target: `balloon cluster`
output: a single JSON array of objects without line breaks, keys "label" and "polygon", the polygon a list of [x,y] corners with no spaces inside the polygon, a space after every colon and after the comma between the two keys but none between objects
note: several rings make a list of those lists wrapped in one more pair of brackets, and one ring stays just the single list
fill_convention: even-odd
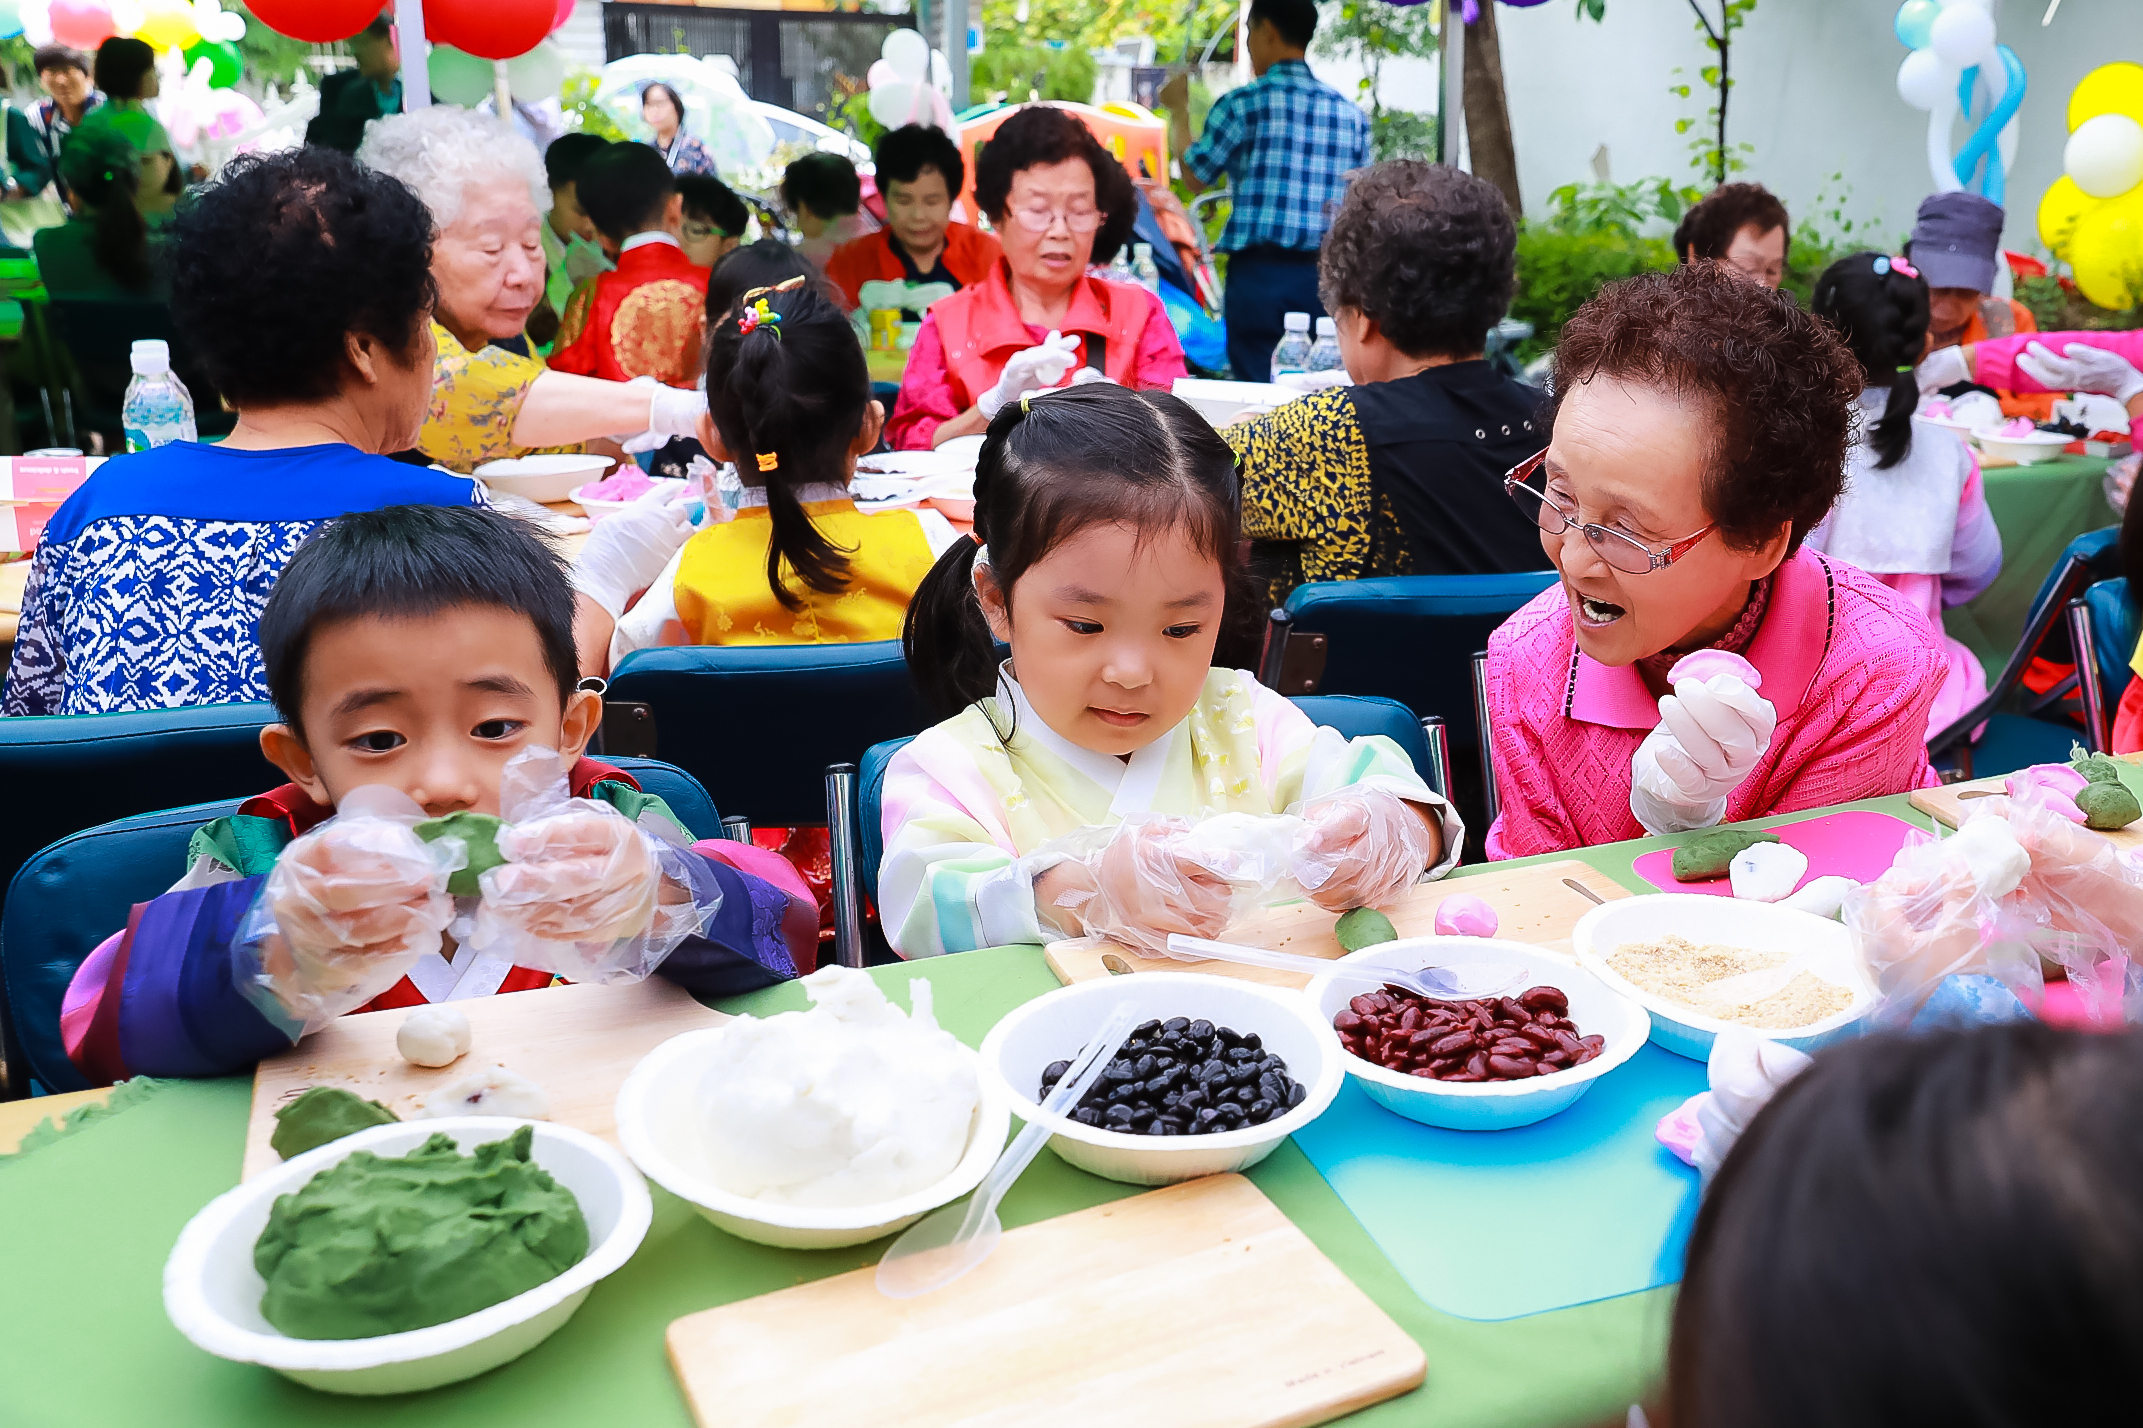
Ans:
[{"label": "balloon cluster", "polygon": [[2143,296],[2143,66],[2124,62],[2105,65],[2089,73],[2072,92],[2066,117],[2070,133],[2064,153],[2064,175],[2046,190],[2038,212],[2039,234],[2050,250],[2068,261],[2079,289],[2090,302],[2107,309],[2125,309]]},{"label": "balloon cluster", "polygon": [[226,89],[238,80],[242,64],[237,42],[245,32],[244,16],[222,9],[219,0],[0,0],[0,38],[20,34],[32,47],[58,43],[89,52],[114,35],[139,38],[159,52],[179,50],[190,68],[204,60],[209,63],[209,84]]},{"label": "balloon cluster", "polygon": [[929,43],[919,31],[901,27],[890,32],[883,42],[880,59],[871,65],[865,76],[869,90],[868,106],[873,118],[890,129],[914,123],[932,125],[957,138],[957,129],[948,100],[942,88],[931,83],[933,57]]},{"label": "balloon cluster", "polygon": [[[1904,102],[1930,115],[1927,145],[1930,172],[1938,192],[1973,188],[1995,204],[2005,203],[2007,170],[2014,164],[2018,127],[2015,119],[2026,89],[2025,69],[2011,48],[1996,42],[1996,23],[1989,9],[1991,0],[1905,0],[1895,15],[1894,32],[1910,51],[1897,74],[1897,90]],[[1971,120],[1977,112],[1976,126],[1959,153],[1950,153],[1954,121],[1961,115]]]}]

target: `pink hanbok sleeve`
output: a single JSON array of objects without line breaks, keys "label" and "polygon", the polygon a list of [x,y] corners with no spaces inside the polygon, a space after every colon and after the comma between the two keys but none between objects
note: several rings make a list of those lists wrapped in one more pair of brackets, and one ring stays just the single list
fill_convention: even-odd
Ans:
[{"label": "pink hanbok sleeve", "polygon": [[2009,337],[1981,341],[1973,346],[1974,378],[1979,384],[2003,391],[2022,393],[2044,393],[2050,391],[2016,364],[2016,357],[2035,341],[2060,356],[2069,344],[2081,344],[2116,353],[2135,365],[2143,368],[2143,330],[2018,333]]}]

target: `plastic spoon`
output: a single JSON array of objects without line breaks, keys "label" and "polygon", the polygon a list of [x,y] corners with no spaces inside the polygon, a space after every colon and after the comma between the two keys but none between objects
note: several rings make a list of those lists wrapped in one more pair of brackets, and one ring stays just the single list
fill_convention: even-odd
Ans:
[{"label": "plastic spoon", "polygon": [[[883,1256],[875,1274],[876,1287],[885,1296],[904,1299],[924,1295],[946,1286],[982,1263],[993,1252],[1004,1232],[996,1210],[1003,1196],[1040,1151],[1052,1130],[1044,1120],[1029,1121],[964,1205],[958,1202],[942,1207],[908,1228]],[[1128,1039],[1138,1017],[1129,999],[1120,1002],[1041,1106],[1047,1115],[1061,1117],[1075,1109]]]},{"label": "plastic spoon", "polygon": [[[1168,951],[1187,958],[1201,958],[1300,973],[1313,978],[1323,976],[1378,985],[1395,985],[1425,998],[1441,1000],[1468,999],[1499,995],[1523,984],[1526,976],[1486,962],[1408,971],[1399,968],[1347,963],[1173,934],[1168,939]],[[1481,986],[1471,988],[1462,981],[1461,974],[1476,970],[1483,975]]]},{"label": "plastic spoon", "polygon": [[1798,954],[1781,964],[1713,982],[1702,988],[1702,996],[1717,1005],[1742,1006],[1759,1002],[1780,991],[1803,971],[1811,971],[1821,954],[1813,951]]}]

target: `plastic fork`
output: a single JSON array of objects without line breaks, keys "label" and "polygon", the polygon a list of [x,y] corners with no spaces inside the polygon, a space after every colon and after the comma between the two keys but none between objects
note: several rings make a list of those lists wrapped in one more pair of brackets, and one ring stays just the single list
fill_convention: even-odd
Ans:
[{"label": "plastic fork", "polygon": [[1525,984],[1525,975],[1494,963],[1473,963],[1408,971],[1392,967],[1347,963],[1174,934],[1168,938],[1168,951],[1183,957],[1228,961],[1238,964],[1299,973],[1315,978],[1325,976],[1377,985],[1395,985],[1425,998],[1442,1000],[1471,999],[1500,995]]}]

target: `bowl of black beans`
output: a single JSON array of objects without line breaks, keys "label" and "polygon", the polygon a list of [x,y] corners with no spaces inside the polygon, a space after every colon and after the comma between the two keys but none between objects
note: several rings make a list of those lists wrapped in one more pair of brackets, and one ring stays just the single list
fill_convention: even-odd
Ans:
[{"label": "bowl of black beans", "polygon": [[[1068,986],[1015,1008],[987,1036],[981,1050],[986,1075],[998,1081],[1018,1117],[1051,1125],[1051,1147],[1071,1164],[1112,1180],[1157,1186],[1252,1166],[1328,1106],[1345,1079],[1337,1035],[1296,993],[1224,976],[1170,973],[1143,973]],[[1119,1000],[1130,998],[1141,1019],[1095,1085],[1068,1115],[1048,1116],[1039,1105]]]}]

